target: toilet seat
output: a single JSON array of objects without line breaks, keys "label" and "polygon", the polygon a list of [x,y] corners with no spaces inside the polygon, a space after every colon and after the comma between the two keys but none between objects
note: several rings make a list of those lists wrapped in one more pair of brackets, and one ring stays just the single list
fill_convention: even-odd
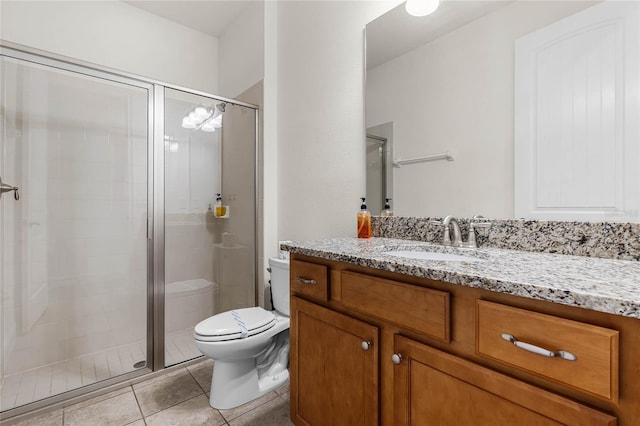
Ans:
[{"label": "toilet seat", "polygon": [[200,341],[211,342],[224,341],[242,339],[261,333],[271,328],[275,325],[276,321],[274,314],[259,307],[252,307],[232,310],[215,315],[198,323],[195,328],[195,338]]}]

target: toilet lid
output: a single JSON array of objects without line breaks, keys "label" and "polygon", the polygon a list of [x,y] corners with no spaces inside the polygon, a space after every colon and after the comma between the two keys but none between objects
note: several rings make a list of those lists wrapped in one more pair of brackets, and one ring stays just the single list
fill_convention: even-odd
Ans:
[{"label": "toilet lid", "polygon": [[196,339],[204,341],[221,341],[245,338],[262,332],[274,326],[275,324],[275,316],[270,312],[258,307],[252,307],[233,310],[215,315],[198,323],[195,328],[195,335]]}]

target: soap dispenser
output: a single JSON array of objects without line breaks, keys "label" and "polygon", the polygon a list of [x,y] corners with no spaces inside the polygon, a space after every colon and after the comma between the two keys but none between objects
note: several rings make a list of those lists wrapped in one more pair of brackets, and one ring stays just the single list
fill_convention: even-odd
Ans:
[{"label": "soap dispenser", "polygon": [[391,209],[389,202],[392,199],[388,198],[385,198],[386,202],[385,203],[384,209],[381,211],[380,216],[386,217],[393,216],[394,213],[393,212]]},{"label": "soap dispenser", "polygon": [[217,195],[215,205],[215,216],[218,217],[224,217],[226,214],[226,207],[222,205],[222,198],[220,193],[217,193]]},{"label": "soap dispenser", "polygon": [[358,211],[357,216],[357,238],[371,238],[371,217],[370,213],[367,209],[364,197],[361,197],[362,202],[360,211]]}]

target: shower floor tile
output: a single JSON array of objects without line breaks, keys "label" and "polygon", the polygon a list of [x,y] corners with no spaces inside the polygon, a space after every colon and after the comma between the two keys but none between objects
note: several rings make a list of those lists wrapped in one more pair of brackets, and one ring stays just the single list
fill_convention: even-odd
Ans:
[{"label": "shower floor tile", "polygon": [[[9,375],[5,377],[0,388],[0,411],[4,411],[103,380],[129,372],[134,371],[133,364],[139,361],[146,360],[146,341],[140,341],[135,343],[77,358]],[[165,365],[168,366],[196,358],[202,355],[195,346],[192,329],[175,331],[167,335],[165,339]]]},{"label": "shower floor tile", "polygon": [[0,411],[4,411],[87,385],[134,370],[133,363],[145,359],[146,347],[146,342],[142,341],[113,349],[17,373],[6,376],[2,382],[1,390]]},{"label": "shower floor tile", "polygon": [[193,327],[186,330],[182,330],[167,334],[165,338],[165,366],[169,366],[173,365],[202,356],[202,353],[197,349],[193,335]]}]

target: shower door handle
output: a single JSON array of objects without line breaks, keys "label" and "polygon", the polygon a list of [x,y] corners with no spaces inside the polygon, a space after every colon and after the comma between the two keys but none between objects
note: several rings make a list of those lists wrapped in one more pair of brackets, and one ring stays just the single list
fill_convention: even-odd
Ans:
[{"label": "shower door handle", "polygon": [[2,195],[2,194],[6,192],[14,191],[14,197],[16,201],[19,200],[19,188],[14,186],[3,183],[2,182],[1,177],[0,179],[0,199]]}]

